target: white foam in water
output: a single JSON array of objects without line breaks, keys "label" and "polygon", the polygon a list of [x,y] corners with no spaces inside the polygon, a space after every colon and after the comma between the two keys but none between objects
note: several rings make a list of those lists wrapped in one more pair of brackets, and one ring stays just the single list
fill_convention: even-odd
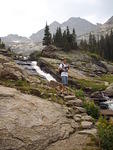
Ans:
[{"label": "white foam in water", "polygon": [[109,105],[109,109],[113,110],[113,103]]},{"label": "white foam in water", "polygon": [[37,71],[37,73],[43,76],[49,81],[56,81],[51,75],[42,71],[38,65],[37,67],[37,63],[38,62],[34,61],[32,63],[33,68]]}]

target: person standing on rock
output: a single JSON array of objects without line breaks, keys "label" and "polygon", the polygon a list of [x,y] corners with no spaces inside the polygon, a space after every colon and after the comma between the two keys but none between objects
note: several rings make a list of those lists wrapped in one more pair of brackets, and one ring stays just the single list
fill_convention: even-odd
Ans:
[{"label": "person standing on rock", "polygon": [[61,75],[62,85],[63,83],[61,92],[64,93],[64,92],[66,88],[64,87],[68,85],[68,75],[69,65],[68,65],[65,57],[62,62],[59,66],[59,72]]}]

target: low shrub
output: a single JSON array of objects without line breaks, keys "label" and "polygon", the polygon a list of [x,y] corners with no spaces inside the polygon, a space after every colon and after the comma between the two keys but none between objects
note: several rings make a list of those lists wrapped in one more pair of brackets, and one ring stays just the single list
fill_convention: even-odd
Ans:
[{"label": "low shrub", "polygon": [[92,92],[105,90],[106,88],[105,83],[103,82],[98,82],[95,80],[91,81],[93,80],[89,80],[81,79],[77,81],[79,84],[81,88],[81,89],[86,90],[84,89],[89,88]]},{"label": "low shrub", "polygon": [[98,106],[95,105],[93,101],[89,102],[85,101],[84,103],[84,107],[86,110],[88,115],[91,115],[94,119],[98,119],[99,115],[99,110]]},{"label": "low shrub", "polygon": [[29,83],[25,80],[17,80],[15,83],[16,86],[23,86],[21,87],[25,86],[29,86]]},{"label": "low shrub", "polygon": [[31,53],[29,57],[30,60],[37,61],[39,57],[40,59],[41,55],[41,51],[36,51],[32,53]]},{"label": "low shrub", "polygon": [[102,76],[101,76],[100,80],[108,82],[109,84],[113,83],[113,74],[106,74]]},{"label": "low shrub", "polygon": [[97,54],[96,53],[92,53],[88,52],[88,55],[92,57],[92,58],[96,60],[100,60],[101,57]]},{"label": "low shrub", "polygon": [[103,150],[113,150],[113,122],[108,121],[104,118],[100,117],[102,118],[99,118],[98,125],[97,124],[98,129],[98,133],[100,142],[100,146],[101,146]]},{"label": "low shrub", "polygon": [[84,100],[85,99],[85,95],[83,90],[81,89],[78,90],[77,88],[75,91],[75,95],[76,97],[81,99]]}]

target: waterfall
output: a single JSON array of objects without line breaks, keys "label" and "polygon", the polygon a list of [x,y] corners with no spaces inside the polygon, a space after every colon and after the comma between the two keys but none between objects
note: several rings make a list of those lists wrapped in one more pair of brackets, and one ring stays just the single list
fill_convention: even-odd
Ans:
[{"label": "waterfall", "polygon": [[38,74],[44,77],[49,81],[52,81],[50,80],[55,81],[56,81],[49,73],[45,73],[45,72],[41,70],[39,66],[37,66],[37,62],[36,61],[32,61],[31,64],[34,69],[35,69]]},{"label": "waterfall", "polygon": [[108,96],[104,95],[103,91],[102,93],[102,97],[106,100],[109,101],[110,99]]},{"label": "waterfall", "polygon": [[102,93],[102,97],[106,99],[108,101],[104,102],[103,103],[109,106],[107,107],[111,110],[113,110],[113,99],[110,99],[110,97],[104,95],[103,91]]}]

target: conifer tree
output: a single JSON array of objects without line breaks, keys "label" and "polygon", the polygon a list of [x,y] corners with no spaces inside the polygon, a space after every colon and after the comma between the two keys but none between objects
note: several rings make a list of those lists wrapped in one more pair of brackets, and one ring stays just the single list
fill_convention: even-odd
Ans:
[{"label": "conifer tree", "polygon": [[53,40],[55,45],[59,47],[62,47],[63,45],[63,37],[62,32],[60,26],[58,29],[57,27],[56,34],[53,35]]},{"label": "conifer tree", "polygon": [[82,39],[80,42],[79,47],[81,49],[85,51],[89,50],[88,49],[88,46],[87,41]]},{"label": "conifer tree", "polygon": [[52,38],[51,34],[49,30],[49,25],[48,27],[47,22],[46,24],[45,31],[44,32],[43,45],[47,45],[47,46],[51,44],[52,42]]},{"label": "conifer tree", "polygon": [[68,26],[67,26],[66,30],[64,30],[63,34],[60,27],[58,28],[57,28],[56,32],[53,36],[53,43],[54,45],[62,48],[63,50],[68,51],[72,49],[77,49],[77,47],[76,34],[74,28],[72,33],[71,34]]},{"label": "conifer tree", "polygon": [[5,45],[2,41],[0,37],[0,47],[1,49],[5,49]]},{"label": "conifer tree", "polygon": [[[95,36],[90,33],[89,38],[88,49],[90,52],[99,54],[100,56],[108,60],[113,61],[113,33],[112,29],[111,32],[103,36],[102,34],[100,38],[99,37],[97,42]],[[81,40],[80,45],[79,44],[80,49],[85,49],[84,47],[88,48],[87,47],[87,42],[83,40]]]},{"label": "conifer tree", "polygon": [[75,30],[73,27],[72,38],[72,49],[77,49],[77,43]]}]

